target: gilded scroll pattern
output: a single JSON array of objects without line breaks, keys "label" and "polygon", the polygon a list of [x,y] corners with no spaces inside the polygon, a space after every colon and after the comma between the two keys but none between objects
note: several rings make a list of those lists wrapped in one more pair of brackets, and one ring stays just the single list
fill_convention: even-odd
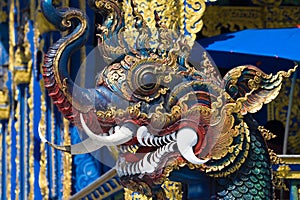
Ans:
[{"label": "gilded scroll pattern", "polygon": [[251,6],[247,7],[227,6],[209,6],[203,18],[204,22],[204,26],[202,31],[202,35],[207,36],[214,36],[222,33],[222,30],[225,29],[231,32],[253,28],[280,28],[295,27],[299,23],[300,19],[300,7],[294,6],[277,6],[273,4],[266,6],[256,6],[258,7]]},{"label": "gilded scroll pattern", "polygon": [[[64,154],[63,157],[64,176],[63,183],[63,199],[67,199],[69,198],[71,194],[72,172],[72,155],[68,154]],[[69,127],[69,121],[65,119],[64,120],[64,139],[65,145],[70,145],[71,141]]]},{"label": "gilded scroll pattern", "polygon": [[263,17],[262,8],[258,7],[241,7],[221,6],[223,7],[215,6],[209,6],[203,18],[204,22],[204,26],[202,32],[203,36],[212,36],[217,35],[222,33],[222,29],[227,29],[231,32],[242,30],[248,28],[262,28],[263,24],[262,17]]},{"label": "gilded scroll pattern", "polygon": [[[41,143],[40,146],[40,151],[41,155],[40,164],[39,181],[39,185],[41,189],[41,193],[43,197],[45,200],[49,199],[49,192],[47,174],[46,170],[47,168],[47,156],[44,143]],[[40,121],[39,126],[41,133],[41,134],[45,135],[46,133],[46,123],[45,118],[46,108],[46,104],[44,96],[45,95],[44,92],[41,95],[40,99],[41,101],[41,117]],[[43,91],[44,85],[42,82],[41,87],[42,91]]]},{"label": "gilded scroll pattern", "polygon": [[[187,0],[183,0],[169,1],[168,0],[156,1],[151,0],[149,1],[140,0],[136,0],[134,6],[136,6],[136,11],[140,13],[147,24],[147,26],[151,28],[155,28],[156,24],[154,12],[156,11],[159,17],[161,22],[169,29],[180,32],[180,33],[185,35],[193,41],[196,37],[196,33],[200,31],[203,25],[202,16],[205,10],[205,5],[204,1]],[[134,27],[134,22],[132,13],[133,9],[131,6],[131,0],[127,0],[121,5],[124,12],[125,23],[127,27]]]}]

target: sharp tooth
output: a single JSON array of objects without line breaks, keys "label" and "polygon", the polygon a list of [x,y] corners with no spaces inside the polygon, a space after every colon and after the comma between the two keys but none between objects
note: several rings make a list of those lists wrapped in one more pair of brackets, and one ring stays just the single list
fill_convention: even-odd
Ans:
[{"label": "sharp tooth", "polygon": [[119,149],[120,152],[123,153],[124,153],[123,148],[123,146],[120,146]]},{"label": "sharp tooth", "polygon": [[156,163],[160,160],[156,161],[157,160],[153,157],[155,157],[153,152],[152,154],[151,152],[151,155],[150,160],[153,167],[156,168],[158,164]]},{"label": "sharp tooth", "polygon": [[162,136],[161,138],[160,136],[158,141],[160,146],[162,145]]},{"label": "sharp tooth", "polygon": [[139,168],[138,167],[138,163],[136,163],[135,162],[134,167],[136,174],[140,174]]},{"label": "sharp tooth", "polygon": [[193,151],[193,146],[197,144],[198,140],[198,136],[196,132],[193,129],[189,128],[182,128],[184,129],[180,129],[177,134],[177,143],[178,149],[181,154],[185,159],[194,164],[203,164],[207,162],[208,160],[209,159],[204,160],[197,158]]},{"label": "sharp tooth", "polygon": [[138,163],[138,166],[140,173],[143,173],[143,169],[142,171],[143,167],[142,162],[144,160],[140,160]]},{"label": "sharp tooth", "polygon": [[147,127],[143,126],[142,126],[138,128],[137,133],[137,137],[138,141],[142,146],[146,146],[146,145],[143,141],[145,137],[146,136],[148,131]]},{"label": "sharp tooth", "polygon": [[146,146],[153,146],[149,143],[150,139],[150,135],[146,134],[148,135],[144,138],[144,144],[145,142]]},{"label": "sharp tooth", "polygon": [[124,164],[122,168],[123,168],[124,175],[127,176],[128,174],[126,168],[126,164]]},{"label": "sharp tooth", "polygon": [[153,153],[153,161],[156,163],[158,163],[160,160],[158,157],[157,151]]},{"label": "sharp tooth", "polygon": [[154,140],[155,146],[159,146],[158,141],[158,137],[155,137]]},{"label": "sharp tooth", "polygon": [[166,137],[168,143],[172,142],[171,135],[169,133]]},{"label": "sharp tooth", "polygon": [[127,151],[131,153],[133,153],[133,151],[131,147],[133,146],[127,146]]},{"label": "sharp tooth", "polygon": [[166,136],[162,136],[164,137],[162,138],[164,143],[165,144],[169,143],[166,141]]},{"label": "sharp tooth", "polygon": [[159,152],[161,151],[159,149],[154,152],[156,153],[154,153],[156,158],[160,159],[160,157],[161,157]]},{"label": "sharp tooth", "polygon": [[151,146],[155,146],[154,141],[154,136],[152,135],[150,135],[149,138],[148,138],[151,145]]},{"label": "sharp tooth", "polygon": [[173,132],[171,135],[173,141],[176,141],[176,132]]},{"label": "sharp tooth", "polygon": [[169,147],[168,147],[170,152],[173,152],[174,150],[174,145],[177,143],[174,142],[172,143],[170,143]]},{"label": "sharp tooth", "polygon": [[129,163],[128,163],[126,167],[127,171],[127,172],[129,176],[132,175],[131,166],[133,164]]},{"label": "sharp tooth", "polygon": [[143,161],[143,171],[147,173],[151,173],[156,169],[150,164],[152,163],[149,163],[147,159],[150,154],[151,153],[148,153],[144,156]]},{"label": "sharp tooth", "polygon": [[130,169],[132,173],[132,175],[135,175],[136,173],[134,164],[136,163],[134,163],[130,165]]}]

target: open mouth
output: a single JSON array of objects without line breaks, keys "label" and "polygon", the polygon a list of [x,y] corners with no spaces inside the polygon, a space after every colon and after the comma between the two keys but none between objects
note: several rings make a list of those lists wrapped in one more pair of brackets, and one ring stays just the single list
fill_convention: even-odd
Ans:
[{"label": "open mouth", "polygon": [[203,164],[209,160],[207,159],[202,159],[195,155],[194,149],[201,146],[205,134],[196,132],[195,130],[189,127],[181,127],[175,132],[160,136],[151,134],[146,126],[142,126],[136,127],[136,124],[130,123],[126,123],[121,126],[114,126],[108,134],[104,134],[98,135],[92,132],[87,126],[82,116],[81,117],[82,127],[91,140],[96,144],[110,146],[118,146],[120,154],[116,164],[117,171],[120,177],[125,176],[130,176],[140,174],[151,174],[158,171],[168,165],[167,162],[171,162],[180,157],[185,159],[191,163],[196,164]]},{"label": "open mouth", "polygon": [[179,153],[176,143],[176,132],[167,135],[161,136],[155,136],[149,133],[147,127],[143,126],[138,128],[136,135],[130,142],[131,144],[126,145],[126,144],[119,146],[120,155],[119,156],[119,161],[117,164],[117,170],[120,176],[136,175],[137,174],[151,173],[161,166],[165,161],[166,156],[171,153]]}]

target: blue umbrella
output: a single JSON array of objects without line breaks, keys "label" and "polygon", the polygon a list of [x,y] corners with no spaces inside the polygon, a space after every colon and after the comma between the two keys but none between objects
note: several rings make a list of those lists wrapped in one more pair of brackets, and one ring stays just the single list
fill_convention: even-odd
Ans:
[{"label": "blue umbrella", "polygon": [[220,35],[213,37],[203,39],[198,41],[204,48],[210,52],[213,51],[235,53],[273,57],[274,58],[281,58],[296,61],[300,61],[300,28],[288,28],[286,29],[253,29],[245,30],[233,33],[229,33]]},{"label": "blue umbrella", "polygon": [[[245,30],[233,33],[224,34],[209,38],[206,38],[198,41],[204,48],[212,54],[221,52],[233,54],[242,54],[268,57],[280,59],[285,59],[300,62],[300,28],[287,28],[283,29],[253,29]],[[289,124],[293,97],[293,93],[295,85],[295,81],[297,76],[296,71],[293,76],[293,79],[290,93],[289,104],[286,123],[284,144],[283,153],[286,154],[287,144],[287,140],[289,129]]]}]

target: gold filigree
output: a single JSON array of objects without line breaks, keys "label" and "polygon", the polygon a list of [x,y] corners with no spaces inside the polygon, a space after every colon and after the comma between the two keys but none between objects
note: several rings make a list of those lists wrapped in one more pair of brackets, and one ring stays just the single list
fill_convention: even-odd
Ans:
[{"label": "gold filigree", "polygon": [[133,191],[127,188],[124,188],[124,196],[125,200],[152,200],[151,196],[149,199],[147,196],[146,196]]},{"label": "gold filigree", "polygon": [[269,154],[271,163],[274,164],[284,164],[284,161],[279,157],[277,155],[273,150],[269,149],[268,150]]},{"label": "gold filigree", "polygon": [[[156,1],[152,0],[148,1],[139,0],[135,0],[136,11],[141,14],[148,27],[155,30],[156,24],[154,12],[155,10],[160,18],[160,22],[168,29],[175,31],[179,31],[181,34],[186,35],[186,39],[189,40],[189,43],[191,46],[196,37],[196,33],[202,29],[203,24],[202,20],[202,16],[205,10],[205,3],[203,0],[199,1],[192,0],[184,1],[179,0],[175,1],[169,1],[165,0],[161,1]],[[126,0],[122,5],[122,9],[124,10],[125,25],[128,29],[132,29],[134,26],[134,16],[132,15],[133,11],[130,0]]]},{"label": "gold filigree", "polygon": [[11,199],[11,180],[12,174],[11,176],[12,170],[11,156],[12,148],[12,136],[11,134],[12,120],[9,120],[8,127],[7,135],[6,136],[5,140],[7,145],[6,148],[7,155],[6,156],[6,161],[7,159],[6,165],[7,163],[6,172],[6,187],[7,185],[6,193],[6,197],[7,199]]},{"label": "gold filigree", "polygon": [[283,189],[285,191],[289,191],[289,189],[284,182],[284,179],[278,175],[279,174],[275,171],[272,171],[272,182],[273,186],[277,189],[281,189],[279,190]]},{"label": "gold filigree", "polygon": [[[63,199],[67,199],[69,198],[71,194],[71,190],[72,186],[71,187],[72,179],[72,155],[70,154],[65,153],[63,156],[64,175],[63,184]],[[64,120],[64,145],[70,145],[71,143],[71,141],[69,129],[69,121],[65,119]]]},{"label": "gold filigree", "polygon": [[10,4],[9,9],[9,70],[13,71],[14,65],[14,56],[15,38],[15,32],[14,13],[15,5],[13,0]]},{"label": "gold filigree", "polygon": [[[39,183],[40,189],[41,189],[41,193],[43,197],[43,199],[47,200],[49,197],[48,181],[46,173],[47,165],[47,158],[45,146],[45,143],[41,142],[40,145],[40,151],[41,155],[40,162]],[[42,93],[40,99],[41,97],[41,118],[39,124],[40,130],[44,136],[46,133],[46,123],[45,119],[46,107],[46,103],[44,97],[45,93],[44,92],[44,83],[42,82],[40,82],[41,86],[40,86]]]},{"label": "gold filigree", "polygon": [[266,140],[270,140],[276,138],[277,136],[268,130],[263,127],[264,126],[259,126],[258,129],[261,133],[262,135],[265,139]]},{"label": "gold filigree", "polygon": [[30,96],[28,99],[28,107],[30,111],[29,116],[29,136],[30,140],[29,149],[29,187],[28,199],[34,199],[34,182],[35,178],[34,169],[34,118],[34,78],[32,75],[31,80],[29,86],[29,92]]},{"label": "gold filigree", "polygon": [[167,180],[161,185],[165,193],[166,198],[170,200],[181,200],[183,196],[182,186],[180,182],[175,182]]},{"label": "gold filigree", "polygon": [[10,113],[9,96],[9,92],[7,88],[5,88],[1,91],[0,92],[0,111],[1,113],[0,118],[1,120],[5,120],[9,119]]},{"label": "gold filigree", "polygon": [[300,11],[300,6],[279,6],[272,4],[267,6],[263,5],[257,6],[239,7],[241,6],[208,6],[203,18],[204,26],[202,30],[202,34],[208,37],[218,35],[222,33],[222,29],[227,29],[231,32],[247,29],[256,28],[281,28],[294,27],[298,23],[300,19],[298,14]]},{"label": "gold filigree", "polygon": [[29,22],[27,22],[24,27],[24,40],[22,46],[18,46],[14,56],[15,56],[14,61],[14,66],[25,68],[23,69],[14,69],[14,83],[17,85],[23,83],[29,83],[31,79],[32,63],[31,56],[30,45],[27,35],[29,31]]},{"label": "gold filigree", "polygon": [[[241,137],[240,141],[242,142],[235,144],[225,150],[226,153],[227,151],[227,157],[226,161],[219,165],[213,166],[215,165],[209,166],[210,165],[205,166],[205,170],[208,174],[209,175],[213,177],[225,177],[230,174],[238,170],[242,165],[245,161],[248,155],[250,147],[250,140],[251,142],[250,136],[250,132],[246,123],[245,122],[241,122],[238,126],[235,126],[235,129],[238,129],[238,131],[234,133],[236,138],[237,134]],[[242,157],[240,161],[234,165],[232,165],[239,154]],[[231,164],[231,168],[224,170],[223,169],[228,166],[230,166]],[[209,172],[215,172],[211,174]]]},{"label": "gold filigree", "polygon": [[[20,103],[18,103],[16,107],[15,116],[16,121],[14,125],[15,127],[16,132],[15,141],[16,142],[15,144],[16,156],[14,160],[15,164],[15,169],[16,173],[15,180],[15,194],[17,200],[19,198],[20,190],[20,185],[19,181],[20,175],[20,135],[25,130],[21,130],[20,127],[20,120],[21,112],[20,107]],[[18,89],[16,97],[18,97],[20,92]],[[18,99],[17,99],[15,100],[20,100]]]},{"label": "gold filigree", "polygon": [[288,175],[291,170],[291,168],[287,165],[281,165],[277,168],[276,173],[279,177],[284,178]]},{"label": "gold filigree", "polygon": [[[56,125],[55,116],[55,112],[54,107],[55,107],[53,103],[52,102],[50,107],[51,109],[51,117],[52,118],[48,119],[51,123],[51,135],[50,133],[51,139],[51,143],[54,143],[55,139],[54,134],[55,136],[55,123]],[[55,166],[56,162],[55,158],[57,154],[55,149],[53,148],[51,148],[51,152],[47,152],[50,158],[51,155],[51,160],[48,165],[49,168],[55,169]],[[50,184],[50,181],[52,185],[51,190],[51,195],[56,195],[56,189],[55,191],[57,184],[56,185],[57,176],[56,178],[56,173],[52,173],[52,177],[49,177],[48,180]],[[50,189],[49,192],[50,194]],[[61,153],[60,151],[59,153]]]}]

